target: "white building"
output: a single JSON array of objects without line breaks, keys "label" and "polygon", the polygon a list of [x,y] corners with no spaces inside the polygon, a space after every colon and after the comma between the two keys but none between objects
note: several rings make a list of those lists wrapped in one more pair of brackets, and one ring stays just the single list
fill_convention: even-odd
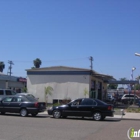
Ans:
[{"label": "white building", "polygon": [[33,94],[41,100],[39,101],[45,101],[45,87],[51,86],[53,88],[52,95],[49,95],[47,99],[48,103],[52,103],[57,100],[71,99],[81,98],[86,96],[84,94],[86,90],[88,93],[86,97],[102,99],[105,92],[107,88],[107,84],[106,81],[108,80],[115,79],[111,76],[98,73],[89,69],[77,68],[62,66],[53,66],[55,67],[37,68],[25,70],[27,71],[27,86],[28,92]]}]

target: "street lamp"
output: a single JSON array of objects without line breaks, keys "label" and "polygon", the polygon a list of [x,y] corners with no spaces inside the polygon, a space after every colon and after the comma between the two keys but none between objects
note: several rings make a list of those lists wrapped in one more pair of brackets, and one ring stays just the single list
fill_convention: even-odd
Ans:
[{"label": "street lamp", "polygon": [[[134,67],[132,69],[132,73],[131,77],[132,75],[132,81],[133,79],[133,71],[137,69]],[[135,90],[134,91],[134,104],[135,102]],[[133,84],[132,86],[131,84],[131,90],[132,88]],[[135,84],[134,87],[135,88]],[[129,100],[130,102],[130,99]]]},{"label": "street lamp", "polygon": [[135,53],[135,56],[139,56],[140,58],[140,54],[139,53]]},{"label": "street lamp", "polygon": [[131,76],[133,81],[133,71],[137,68],[133,67],[132,70],[132,75]]}]

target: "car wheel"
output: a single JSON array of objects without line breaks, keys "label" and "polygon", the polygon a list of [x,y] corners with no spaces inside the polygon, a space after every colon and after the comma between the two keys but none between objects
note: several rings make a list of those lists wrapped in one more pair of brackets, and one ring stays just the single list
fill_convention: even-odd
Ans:
[{"label": "car wheel", "polygon": [[26,109],[22,109],[20,110],[20,114],[22,117],[26,117],[28,114],[27,110]]},{"label": "car wheel", "polygon": [[39,113],[32,113],[31,115],[34,117]]},{"label": "car wheel", "polygon": [[100,112],[96,112],[93,114],[93,118],[95,121],[99,121],[103,119],[102,114]]},{"label": "car wheel", "polygon": [[61,116],[61,112],[58,110],[54,110],[53,113],[53,117],[56,118],[60,118]]},{"label": "car wheel", "polygon": [[6,112],[1,112],[2,115],[6,114],[4,113]]}]

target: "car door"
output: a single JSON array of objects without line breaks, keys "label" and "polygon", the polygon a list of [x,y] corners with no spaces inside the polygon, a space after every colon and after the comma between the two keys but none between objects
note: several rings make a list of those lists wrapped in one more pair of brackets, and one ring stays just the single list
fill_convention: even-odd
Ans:
[{"label": "car door", "polygon": [[23,100],[21,97],[13,97],[12,102],[11,100],[11,105],[10,106],[13,113],[19,113],[20,108],[22,104]]},{"label": "car door", "polygon": [[92,99],[85,99],[87,98],[83,99],[79,108],[80,111],[82,116],[92,116],[93,113],[97,104],[96,101],[95,101]]},{"label": "car door", "polygon": [[79,99],[75,100],[69,104],[68,103],[68,107],[67,107],[63,110],[63,114],[66,116],[81,116],[80,112],[79,108],[80,110],[79,106],[80,108],[80,104],[82,100],[83,99]]},{"label": "car door", "polygon": [[1,103],[3,107],[3,112],[11,112],[12,111],[11,108],[10,104],[11,106],[12,97],[5,97],[1,102]]}]

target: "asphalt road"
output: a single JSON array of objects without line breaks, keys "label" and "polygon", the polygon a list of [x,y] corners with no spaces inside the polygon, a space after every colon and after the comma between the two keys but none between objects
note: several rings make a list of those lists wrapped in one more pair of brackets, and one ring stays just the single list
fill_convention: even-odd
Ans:
[{"label": "asphalt road", "polygon": [[128,140],[127,135],[127,130],[131,127],[135,128],[136,129],[140,129],[140,120],[121,120],[117,118],[110,118],[100,122],[93,121],[92,119],[72,118],[62,119],[58,119],[50,118],[49,116],[45,115],[40,115],[36,117],[21,117],[18,115],[13,115],[9,114],[7,115],[0,115],[0,140],[116,140],[120,139],[121,140]]}]

